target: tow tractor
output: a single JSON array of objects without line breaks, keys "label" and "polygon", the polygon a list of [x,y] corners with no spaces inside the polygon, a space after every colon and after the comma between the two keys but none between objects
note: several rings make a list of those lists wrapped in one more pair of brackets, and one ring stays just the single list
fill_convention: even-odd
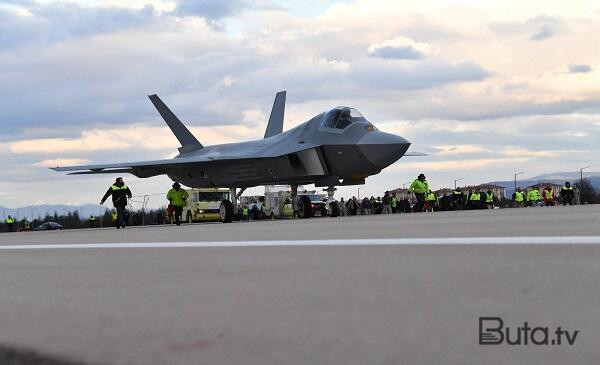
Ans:
[{"label": "tow tractor", "polygon": [[190,223],[195,222],[221,221],[220,211],[220,207],[223,201],[230,201],[230,190],[226,188],[193,188],[188,190],[187,191],[189,196],[183,211],[186,222]]}]

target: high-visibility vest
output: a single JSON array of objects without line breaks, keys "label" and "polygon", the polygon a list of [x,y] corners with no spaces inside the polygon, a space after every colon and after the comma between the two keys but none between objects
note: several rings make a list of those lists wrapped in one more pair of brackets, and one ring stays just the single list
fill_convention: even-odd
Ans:
[{"label": "high-visibility vest", "polygon": [[573,190],[573,187],[569,186],[570,187],[563,186],[563,188],[561,189],[566,190]]},{"label": "high-visibility vest", "polygon": [[124,190],[128,189],[127,185],[124,184],[124,185],[120,187],[116,185],[113,184],[111,187],[111,188],[113,191]]},{"label": "high-visibility vest", "polygon": [[481,198],[479,193],[472,193],[470,197],[470,200],[473,201],[479,201],[480,199]]},{"label": "high-visibility vest", "polygon": [[96,217],[94,216],[90,216],[89,219],[89,221],[96,221]]},{"label": "high-visibility vest", "polygon": [[516,191],[515,194],[515,201],[518,202],[523,202],[524,200],[524,193],[522,192]]},{"label": "high-visibility vest", "polygon": [[15,219],[11,217],[9,217],[6,219],[6,223],[11,224],[13,224],[15,221]]},{"label": "high-visibility vest", "polygon": [[242,211],[243,216],[248,216],[249,212],[247,207],[244,207]]},{"label": "high-visibility vest", "polygon": [[113,212],[111,215],[112,221],[117,221],[118,215],[116,212]]},{"label": "high-visibility vest", "polygon": [[493,203],[493,199],[494,197],[493,193],[486,193],[486,203]]},{"label": "high-visibility vest", "polygon": [[544,197],[547,200],[551,200],[553,197],[553,192],[550,190],[545,190],[543,191]]},{"label": "high-visibility vest", "polygon": [[415,193],[425,193],[429,190],[427,181],[422,181],[417,179],[413,181],[413,182],[409,188],[409,190]]},{"label": "high-visibility vest", "polygon": [[537,189],[533,189],[531,190],[530,190],[527,197],[529,201],[539,201],[540,199],[540,194],[538,190]]},{"label": "high-visibility vest", "polygon": [[396,207],[397,201],[396,197],[392,196],[391,201],[391,207],[394,208]]},{"label": "high-visibility vest", "polygon": [[428,194],[426,198],[427,201],[435,201],[437,200],[435,194],[432,192]]}]

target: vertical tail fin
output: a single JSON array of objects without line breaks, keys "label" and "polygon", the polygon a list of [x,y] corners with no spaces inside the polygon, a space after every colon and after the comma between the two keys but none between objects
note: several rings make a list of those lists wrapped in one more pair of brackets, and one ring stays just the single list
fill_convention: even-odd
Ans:
[{"label": "vertical tail fin", "polygon": [[282,133],[283,129],[284,115],[285,109],[286,91],[279,91],[276,95],[267,127],[265,133],[264,138],[268,138],[276,135]]},{"label": "vertical tail fin", "polygon": [[151,101],[182,146],[182,147],[178,149],[180,153],[186,153],[203,148],[203,146],[193,135],[177,117],[162,101],[156,94],[148,96]]}]

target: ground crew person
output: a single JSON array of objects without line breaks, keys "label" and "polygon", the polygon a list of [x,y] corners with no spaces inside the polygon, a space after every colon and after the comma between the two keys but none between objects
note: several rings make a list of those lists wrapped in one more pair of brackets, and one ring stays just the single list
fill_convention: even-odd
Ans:
[{"label": "ground crew person", "polygon": [[128,187],[124,182],[122,177],[118,177],[113,185],[111,185],[106,193],[102,199],[99,205],[103,205],[107,198],[112,195],[112,200],[114,208],[115,206],[117,216],[116,223],[116,229],[125,228],[125,209],[127,205],[127,199],[132,197],[132,193]]},{"label": "ground crew person", "polygon": [[167,194],[167,200],[169,200],[170,204],[174,209],[174,216],[176,225],[180,226],[181,222],[181,216],[183,211],[183,207],[185,206],[188,195],[187,191],[181,188],[180,183],[176,182],[172,185],[172,189],[169,190]]},{"label": "ground crew person", "polygon": [[518,187],[516,191],[513,193],[512,197],[513,203],[513,207],[523,207],[524,202],[525,198],[524,192],[522,192],[520,187]]},{"label": "ground crew person", "polygon": [[15,219],[10,215],[9,214],[5,221],[6,224],[8,229],[8,232],[13,232],[14,230],[14,225]]},{"label": "ground crew person", "polygon": [[465,198],[464,193],[462,192],[460,187],[457,187],[453,193],[452,196],[452,204],[454,209],[459,210],[463,209]]},{"label": "ground crew person", "polygon": [[469,199],[469,203],[470,209],[476,209],[478,208],[480,203],[481,197],[480,193],[476,190],[470,193]]},{"label": "ground crew person", "polygon": [[494,202],[495,198],[492,191],[490,190],[488,190],[485,194],[485,199],[486,205],[488,208],[489,209],[493,209],[494,207]]},{"label": "ground crew person", "polygon": [[417,200],[414,209],[415,212],[423,212],[425,201],[425,194],[429,191],[429,187],[425,175],[421,173],[416,180],[415,179],[409,188],[409,191],[413,192]]},{"label": "ground crew person", "polygon": [[91,228],[95,228],[96,226],[96,217],[93,215],[92,214],[89,218],[89,225]]},{"label": "ground crew person", "polygon": [[541,199],[541,196],[539,191],[537,187],[533,187],[528,193],[527,195],[527,199],[530,203],[531,206],[536,207]]},{"label": "ground crew person", "polygon": [[382,214],[390,214],[392,213],[391,202],[391,198],[388,190],[384,194],[382,201]]},{"label": "ground crew person", "polygon": [[244,205],[242,209],[242,216],[243,220],[248,221],[249,219],[249,210],[247,206],[248,205]]},{"label": "ground crew person", "polygon": [[543,191],[542,196],[544,200],[545,206],[554,206],[554,194],[551,187],[549,186],[547,186]]},{"label": "ground crew person", "polygon": [[437,202],[437,196],[430,190],[429,190],[426,197],[427,206],[426,211],[430,211],[433,212],[436,204]]},{"label": "ground crew person", "polygon": [[391,197],[391,203],[390,201],[392,212],[393,213],[397,213],[397,205],[398,201],[397,200],[396,193],[393,193]]},{"label": "ground crew person", "polygon": [[571,187],[570,182],[567,181],[563,187],[561,188],[560,197],[562,201],[563,206],[564,206],[568,203],[569,205],[573,205],[574,193],[573,187]]}]

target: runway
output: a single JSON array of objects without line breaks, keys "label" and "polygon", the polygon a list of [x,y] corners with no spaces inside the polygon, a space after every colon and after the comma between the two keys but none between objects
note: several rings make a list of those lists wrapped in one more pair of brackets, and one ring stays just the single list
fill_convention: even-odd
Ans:
[{"label": "runway", "polygon": [[[596,344],[600,334],[600,287],[600,207],[588,206],[329,218],[305,220],[153,227],[0,234],[0,343],[86,364],[307,364],[435,364],[596,363],[600,350]],[[498,316],[512,329],[524,324],[579,331],[574,345],[544,346],[478,345],[478,318]]]}]

